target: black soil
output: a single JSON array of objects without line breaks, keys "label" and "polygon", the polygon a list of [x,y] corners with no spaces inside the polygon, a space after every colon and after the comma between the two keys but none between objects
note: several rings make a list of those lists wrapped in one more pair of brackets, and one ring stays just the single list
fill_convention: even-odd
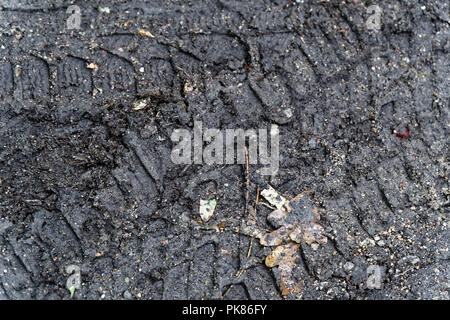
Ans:
[{"label": "black soil", "polygon": [[[0,231],[0,299],[68,299],[66,266],[80,265],[82,286],[75,291],[75,299],[449,299],[450,275],[448,246],[449,186],[449,6],[446,0],[414,0],[376,1],[383,10],[380,32],[366,29],[369,1],[242,1],[224,0],[198,1],[125,1],[0,0]],[[268,268],[263,261],[272,249],[241,233],[241,221],[246,218],[246,207],[255,207],[257,191],[270,186],[289,199],[307,190],[312,204],[319,209],[320,224],[326,230],[327,245],[316,247],[301,243],[293,274],[301,285],[301,291],[283,296],[278,268]],[[260,176],[258,164],[249,166],[249,197],[246,205],[246,168],[241,165],[175,165],[170,159],[172,131],[178,128],[192,129],[197,119],[210,128],[269,128],[272,123],[280,126],[280,169],[275,176]],[[211,220],[204,224],[199,215],[199,199],[217,199],[217,207]],[[66,28],[68,2],[81,8],[81,25],[77,31]],[[369,265],[380,266],[382,287],[373,289],[367,287]],[[266,218],[272,210],[259,203],[256,207],[257,225],[273,231]],[[133,110],[138,103],[147,105],[139,110]]]}]

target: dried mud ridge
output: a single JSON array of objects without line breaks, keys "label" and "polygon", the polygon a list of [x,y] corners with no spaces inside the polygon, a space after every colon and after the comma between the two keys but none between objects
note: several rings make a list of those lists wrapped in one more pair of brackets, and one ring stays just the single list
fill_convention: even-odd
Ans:
[{"label": "dried mud ridge", "polygon": [[[448,2],[444,1],[382,1],[382,29],[377,33],[366,30],[366,5],[359,1],[255,1],[250,4],[224,0],[183,2],[135,1],[71,1],[82,9],[81,29],[69,31],[65,29],[67,1],[0,0],[0,181],[0,299],[68,299],[65,268],[72,263],[81,267],[82,287],[75,292],[74,299],[283,299],[304,299],[449,298],[448,214],[449,32]],[[291,272],[298,291],[286,293],[280,284],[280,269],[263,264],[271,250],[240,232],[241,221],[245,218],[247,189],[249,193],[247,208],[255,206],[257,191],[270,186],[289,199],[307,190],[311,204],[317,208],[327,242],[317,248],[300,241]],[[250,166],[248,189],[245,169],[242,165],[181,167],[170,162],[170,135],[175,128],[192,128],[194,120],[202,120],[204,127],[227,128],[264,128],[277,123],[280,127],[280,170],[275,177],[261,177],[256,166]],[[198,211],[199,199],[218,199],[214,215],[208,223],[201,223]],[[382,267],[382,289],[367,289],[367,269],[371,264]],[[259,203],[256,207],[256,223],[262,230],[275,231],[266,219],[271,210]],[[98,7],[109,7],[109,13]]]}]

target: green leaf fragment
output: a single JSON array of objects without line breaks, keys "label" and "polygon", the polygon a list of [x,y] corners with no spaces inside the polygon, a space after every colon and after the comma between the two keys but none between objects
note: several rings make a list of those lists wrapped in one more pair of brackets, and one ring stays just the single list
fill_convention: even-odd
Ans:
[{"label": "green leaf fragment", "polygon": [[70,287],[69,290],[70,294],[70,298],[72,298],[74,294],[76,289],[74,288],[76,287]]}]

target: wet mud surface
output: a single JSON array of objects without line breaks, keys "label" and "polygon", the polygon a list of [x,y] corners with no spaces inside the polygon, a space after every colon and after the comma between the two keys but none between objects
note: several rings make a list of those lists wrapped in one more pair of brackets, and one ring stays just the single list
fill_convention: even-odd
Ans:
[{"label": "wet mud surface", "polygon": [[[0,0],[0,209],[0,299],[69,299],[66,266],[79,265],[82,286],[73,293],[75,299],[449,299],[449,191],[448,187],[449,59],[449,10],[448,1],[382,1],[381,31],[367,30],[368,4],[361,1],[119,1],[71,1],[82,9],[80,29],[67,30],[67,1]],[[195,120],[210,128],[267,128],[276,123],[280,131],[280,168],[274,176],[261,176],[260,165],[249,165],[248,182],[245,165],[176,165],[170,160],[172,131],[179,128],[192,130]],[[298,290],[286,292],[280,277],[280,267],[268,267],[264,261],[274,247],[264,246],[241,230],[252,207],[259,229],[275,230],[266,217],[273,211],[257,199],[258,191],[270,186],[289,200],[304,192],[318,213],[327,241],[318,247],[300,240],[293,259],[292,276]],[[206,224],[199,216],[199,199],[217,199],[217,207]],[[371,265],[379,267],[381,285],[375,288],[370,285]]]}]

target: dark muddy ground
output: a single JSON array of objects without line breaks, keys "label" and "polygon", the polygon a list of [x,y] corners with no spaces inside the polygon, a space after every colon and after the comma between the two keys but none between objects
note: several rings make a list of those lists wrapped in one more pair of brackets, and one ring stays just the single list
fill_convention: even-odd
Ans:
[{"label": "dark muddy ground", "polygon": [[[240,1],[224,0],[198,1],[123,1],[0,0],[0,298],[5,299],[68,299],[66,266],[77,265],[81,268],[81,285],[72,298],[78,299],[449,299],[449,186],[448,182],[449,64],[449,6],[446,0],[419,1],[405,0],[377,2],[382,9],[380,32],[367,29],[369,1]],[[192,129],[194,120],[201,120],[206,128],[265,128],[278,123],[280,130],[280,169],[275,176],[260,176],[259,165],[250,165],[248,207],[254,208],[258,191],[270,186],[289,199],[307,190],[310,203],[317,208],[328,243],[315,247],[302,242],[296,254],[292,275],[300,289],[286,294],[281,284],[279,267],[268,268],[263,261],[274,247],[265,247],[242,232],[241,221],[246,220],[246,171],[243,165],[174,165],[169,157],[173,145],[169,137],[175,128]],[[80,30],[66,29],[68,3],[79,5],[82,14]],[[203,224],[199,214],[199,199],[218,199],[212,220]],[[258,227],[274,231],[266,219],[271,210],[260,203],[255,207]],[[369,265],[380,266],[382,288],[368,288]]]}]

